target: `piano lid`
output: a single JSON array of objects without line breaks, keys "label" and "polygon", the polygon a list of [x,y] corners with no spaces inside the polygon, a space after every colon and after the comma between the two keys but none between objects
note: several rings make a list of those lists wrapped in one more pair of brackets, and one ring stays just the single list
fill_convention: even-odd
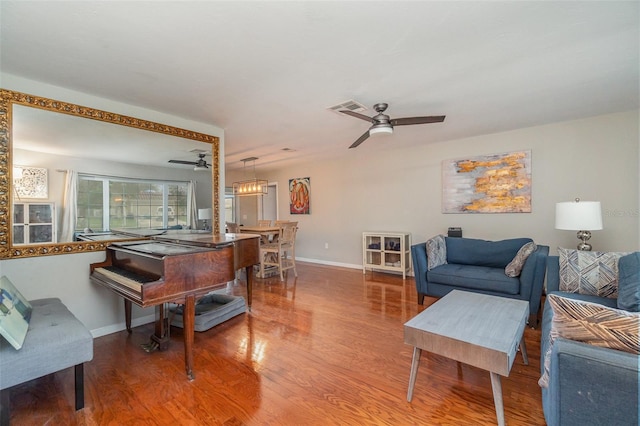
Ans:
[{"label": "piano lid", "polygon": [[120,248],[129,251],[137,252],[157,256],[166,256],[190,254],[210,251],[215,249],[207,247],[180,244],[163,241],[146,241],[119,242],[110,244],[109,248]]}]

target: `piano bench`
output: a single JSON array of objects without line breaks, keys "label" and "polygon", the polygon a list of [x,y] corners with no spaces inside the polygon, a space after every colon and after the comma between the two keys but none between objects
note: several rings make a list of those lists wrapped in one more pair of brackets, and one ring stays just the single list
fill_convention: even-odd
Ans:
[{"label": "piano bench", "polygon": [[1,337],[0,340],[0,425],[9,424],[9,394],[12,387],[67,368],[75,367],[75,410],[84,408],[84,378],[83,369],[84,363],[93,359],[93,337],[89,331],[67,308],[58,298],[48,298],[29,301],[33,308],[27,333],[22,348],[17,350]]}]

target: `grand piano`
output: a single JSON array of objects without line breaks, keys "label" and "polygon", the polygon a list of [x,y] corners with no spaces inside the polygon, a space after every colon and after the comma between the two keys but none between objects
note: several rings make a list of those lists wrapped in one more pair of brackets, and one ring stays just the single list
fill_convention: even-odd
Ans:
[{"label": "grand piano", "polygon": [[196,299],[215,289],[223,287],[235,278],[235,271],[246,267],[247,285],[247,305],[251,310],[253,277],[252,266],[259,263],[259,235],[236,234],[176,233],[152,236],[147,239],[112,243],[106,248],[106,261],[90,264],[90,280],[107,288],[124,298],[126,328],[131,333],[131,313],[132,303],[142,307],[157,306],[159,311],[154,333],[145,349],[149,351],[157,348],[162,350],[169,346],[169,322],[166,317],[165,302],[184,304],[183,322],[184,326],[185,367],[188,379],[193,380],[193,354],[195,307]]}]

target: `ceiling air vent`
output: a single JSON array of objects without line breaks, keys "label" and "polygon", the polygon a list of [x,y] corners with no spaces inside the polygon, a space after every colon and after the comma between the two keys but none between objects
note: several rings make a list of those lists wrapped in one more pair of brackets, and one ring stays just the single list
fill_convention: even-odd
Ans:
[{"label": "ceiling air vent", "polygon": [[353,100],[349,100],[334,106],[327,108],[331,111],[335,112],[339,114],[341,110],[342,111],[346,110],[354,112],[362,112],[368,110],[365,106]]}]

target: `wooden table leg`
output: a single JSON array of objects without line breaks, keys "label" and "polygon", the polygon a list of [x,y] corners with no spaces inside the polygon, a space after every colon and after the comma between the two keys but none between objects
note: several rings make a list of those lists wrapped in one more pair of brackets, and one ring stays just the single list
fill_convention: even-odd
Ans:
[{"label": "wooden table leg", "polygon": [[185,365],[187,377],[190,381],[194,380],[193,365],[193,352],[194,334],[195,312],[195,295],[191,294],[186,296],[183,313],[183,327],[184,337]]},{"label": "wooden table leg", "polygon": [[499,426],[504,426],[505,422],[503,402],[501,382],[500,375],[494,372],[490,372],[493,393],[494,399],[494,403],[497,417],[497,421]]},{"label": "wooden table leg", "polygon": [[130,334],[132,331],[131,327],[132,311],[132,303],[130,300],[124,299],[125,317],[125,321],[126,329]]},{"label": "wooden table leg", "polygon": [[417,373],[420,361],[421,353],[421,349],[417,347],[414,347],[413,356],[410,374],[408,391],[407,396],[407,402],[411,402],[413,394],[413,391],[417,375]]},{"label": "wooden table leg", "polygon": [[520,342],[520,348],[523,358],[524,365],[529,365],[528,361],[528,357],[526,349],[524,334],[523,335]]},{"label": "wooden table leg", "polygon": [[247,285],[247,302],[248,310],[251,311],[252,301],[252,297],[253,275],[253,265],[251,265],[246,267]]}]

